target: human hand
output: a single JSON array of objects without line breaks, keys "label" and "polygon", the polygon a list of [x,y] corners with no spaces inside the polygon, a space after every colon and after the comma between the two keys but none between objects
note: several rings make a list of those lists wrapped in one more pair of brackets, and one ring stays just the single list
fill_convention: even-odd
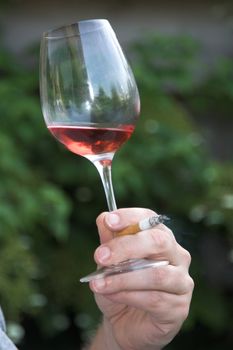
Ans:
[{"label": "human hand", "polygon": [[181,327],[188,314],[194,283],[188,272],[191,259],[189,253],[177,243],[173,234],[165,225],[161,224],[150,230],[140,232],[134,235],[113,238],[113,233],[156,213],[148,209],[131,208],[129,209],[120,209],[111,213],[102,213],[97,219],[97,223],[101,244],[97,249],[94,256],[96,263],[103,266],[108,266],[132,258],[145,258],[157,260],[169,260],[169,265],[156,268],[151,268],[91,281],[89,286],[95,294],[96,301],[104,316],[105,330],[104,336],[113,339],[108,339],[107,344],[115,344],[108,349],[141,350],[160,349],[169,343],[177,333]]}]

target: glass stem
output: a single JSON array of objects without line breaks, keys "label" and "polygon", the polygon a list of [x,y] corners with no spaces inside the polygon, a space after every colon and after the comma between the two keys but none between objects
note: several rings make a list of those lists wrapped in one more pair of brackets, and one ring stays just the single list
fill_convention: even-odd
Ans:
[{"label": "glass stem", "polygon": [[96,160],[94,163],[100,175],[103,185],[107,201],[109,211],[113,211],[117,209],[112,183],[111,168],[112,162],[111,158],[106,160]]}]

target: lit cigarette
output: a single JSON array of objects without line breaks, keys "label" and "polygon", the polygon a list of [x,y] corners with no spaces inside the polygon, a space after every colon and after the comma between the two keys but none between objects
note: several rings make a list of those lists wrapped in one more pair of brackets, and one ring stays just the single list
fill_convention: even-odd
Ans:
[{"label": "lit cigarette", "polygon": [[115,233],[116,236],[131,235],[138,233],[140,231],[142,231],[150,229],[166,221],[170,220],[167,216],[163,215],[156,215],[158,216],[153,216],[139,221],[138,223],[130,225],[124,229]]}]

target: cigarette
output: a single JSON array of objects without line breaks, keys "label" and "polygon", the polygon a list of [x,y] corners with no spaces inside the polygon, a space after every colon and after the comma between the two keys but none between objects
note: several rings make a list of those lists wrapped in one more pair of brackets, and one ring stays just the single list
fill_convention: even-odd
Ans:
[{"label": "cigarette", "polygon": [[140,220],[138,223],[134,224],[128,226],[122,230],[115,233],[116,236],[132,235],[137,233],[140,231],[142,231],[150,229],[166,221],[170,220],[167,216],[163,215],[156,215],[158,216],[154,216]]}]

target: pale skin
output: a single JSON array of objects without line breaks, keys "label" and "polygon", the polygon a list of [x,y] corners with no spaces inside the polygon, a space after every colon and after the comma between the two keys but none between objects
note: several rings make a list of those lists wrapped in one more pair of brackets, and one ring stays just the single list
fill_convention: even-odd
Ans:
[{"label": "pale skin", "polygon": [[178,332],[188,315],[194,284],[189,274],[189,268],[191,260],[190,253],[178,244],[171,230],[163,224],[159,224],[155,228],[132,235],[113,238],[113,234],[127,226],[147,217],[154,215],[156,213],[148,209],[134,208],[120,209],[111,213],[102,213],[97,219],[97,225],[101,244],[96,250],[94,256],[97,265],[108,266],[132,258],[146,258],[158,260],[168,260],[170,265],[152,268],[104,278],[90,282],[90,288],[94,293],[97,304],[103,315],[103,320],[89,349],[94,350],[160,350],[170,342]]}]

